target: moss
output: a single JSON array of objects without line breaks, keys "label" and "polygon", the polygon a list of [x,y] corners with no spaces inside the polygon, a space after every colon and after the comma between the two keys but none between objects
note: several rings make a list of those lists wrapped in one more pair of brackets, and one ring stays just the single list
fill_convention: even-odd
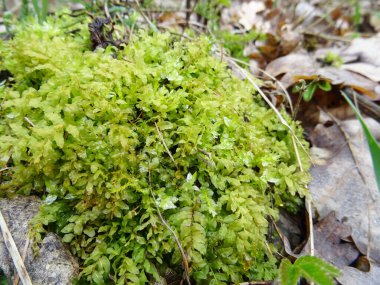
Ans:
[{"label": "moss", "polygon": [[[278,217],[278,208],[286,204],[297,205],[297,195],[304,196],[309,176],[298,169],[290,134],[272,111],[268,109],[250,84],[234,77],[225,64],[210,54],[211,44],[205,36],[191,42],[165,33],[138,32],[122,50],[108,49],[91,52],[87,28],[78,24],[79,32],[73,34],[62,28],[67,20],[50,20],[45,25],[30,24],[20,29],[12,40],[0,44],[1,69],[9,71],[13,77],[12,83],[2,87],[0,94],[0,167],[11,166],[11,172],[2,176],[1,187],[3,193],[15,191],[24,194],[36,194],[44,198],[44,205],[30,227],[37,243],[48,229],[59,233],[82,263],[81,282],[95,284],[144,284],[156,279],[168,267],[180,272],[182,259],[172,234],[159,218],[157,207],[177,235],[189,261],[191,277],[199,284],[224,284],[251,279],[272,279],[276,273],[276,260],[269,250],[274,247],[267,243],[268,225],[267,216]],[[288,119],[303,144],[308,145],[301,137],[302,129]],[[308,167],[306,155],[301,152],[302,162]]]}]

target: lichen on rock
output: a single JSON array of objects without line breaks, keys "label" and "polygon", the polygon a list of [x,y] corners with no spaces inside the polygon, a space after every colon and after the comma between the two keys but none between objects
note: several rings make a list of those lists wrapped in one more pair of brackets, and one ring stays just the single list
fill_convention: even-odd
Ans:
[{"label": "lichen on rock", "polygon": [[[70,33],[65,27],[69,18],[48,19],[45,25],[29,24],[18,30],[13,39],[0,44],[1,69],[9,71],[13,77],[0,91],[0,167],[10,167],[0,186],[3,192],[17,189],[20,194],[38,194],[46,201],[32,224],[32,234],[38,242],[48,229],[59,233],[82,263],[81,281],[93,284],[142,284],[157,280],[168,267],[181,272],[182,258],[172,234],[159,217],[157,208],[178,237],[190,267],[191,278],[198,284],[224,284],[246,280],[271,279],[276,273],[275,247],[266,241],[269,225],[267,217],[277,218],[279,207],[295,207],[307,192],[308,174],[299,170],[290,132],[264,103],[250,84],[233,76],[225,63],[211,56],[212,41],[205,37],[189,40],[165,33],[137,32],[121,50],[111,47],[91,51],[88,31],[85,26],[76,24],[80,32]],[[307,144],[302,138],[302,129],[284,114],[305,148]],[[306,171],[309,164],[305,152],[299,151]]]}]

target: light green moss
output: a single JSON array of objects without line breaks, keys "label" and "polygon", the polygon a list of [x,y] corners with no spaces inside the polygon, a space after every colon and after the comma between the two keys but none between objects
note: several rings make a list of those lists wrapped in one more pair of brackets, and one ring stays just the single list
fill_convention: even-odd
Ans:
[{"label": "light green moss", "polygon": [[[173,237],[158,216],[156,202],[168,223],[177,234],[189,262],[192,278],[199,284],[224,284],[256,279],[271,279],[276,273],[276,261],[268,249],[274,247],[266,242],[268,231],[268,216],[277,217],[280,205],[297,205],[296,195],[305,195],[309,175],[298,170],[290,134],[258,96],[251,85],[234,77],[224,63],[210,55],[211,44],[207,38],[188,41],[167,34],[139,32],[121,52],[112,48],[89,52],[89,41],[85,26],[76,34],[67,33],[63,20],[49,20],[48,24],[23,26],[13,39],[0,45],[1,69],[12,73],[15,81],[0,90],[0,168],[10,166],[13,170],[2,176],[1,189],[8,192],[15,190],[24,194],[38,194],[46,200],[31,228],[37,242],[47,229],[57,231],[83,263],[80,281],[95,284],[143,284],[153,281],[167,266],[181,272],[181,257]],[[301,141],[302,129],[288,119]],[[308,168],[307,156],[301,151],[304,168]]]}]

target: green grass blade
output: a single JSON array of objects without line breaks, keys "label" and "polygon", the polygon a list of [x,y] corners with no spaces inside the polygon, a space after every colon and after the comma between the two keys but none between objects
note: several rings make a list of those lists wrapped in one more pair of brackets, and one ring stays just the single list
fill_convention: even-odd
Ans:
[{"label": "green grass blade", "polygon": [[21,8],[21,12],[20,15],[22,20],[27,18],[29,14],[30,10],[29,12],[28,0],[22,0]]},{"label": "green grass blade", "polygon": [[47,16],[48,12],[48,5],[49,1],[47,0],[42,0],[41,18],[42,23],[43,22],[46,21]]},{"label": "green grass blade", "polygon": [[355,106],[345,93],[344,91],[340,91],[342,95],[354,111],[362,125],[364,132],[366,136],[370,151],[371,155],[377,183],[379,192],[380,190],[380,146],[368,128],[363,118]]},{"label": "green grass blade", "polygon": [[33,7],[36,15],[37,15],[38,20],[40,23],[42,19],[41,18],[41,10],[39,5],[38,0],[32,0]]}]

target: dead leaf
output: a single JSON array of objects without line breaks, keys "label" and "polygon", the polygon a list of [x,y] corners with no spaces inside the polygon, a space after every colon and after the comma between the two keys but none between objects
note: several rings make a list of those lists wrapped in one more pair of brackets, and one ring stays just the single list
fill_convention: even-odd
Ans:
[{"label": "dead leaf", "polygon": [[[335,212],[330,212],[329,214],[314,226],[314,237],[315,255],[322,258],[338,267],[343,267],[352,263],[359,257],[359,252],[353,243],[345,242],[351,235],[351,227],[345,224],[336,219]],[[305,247],[303,254],[308,253],[309,243]]]},{"label": "dead leaf", "polygon": [[342,54],[345,55],[358,56],[361,62],[370,64],[380,68],[380,59],[378,55],[380,48],[380,33],[375,36],[370,38],[362,38],[354,39],[351,44]]},{"label": "dead leaf", "polygon": [[380,266],[377,264],[372,264],[371,266],[371,270],[368,272],[364,272],[357,269],[356,268],[347,266],[342,269],[343,275],[337,278],[337,279],[341,285],[352,285],[365,284],[372,285],[379,284],[380,276]]},{"label": "dead leaf", "polygon": [[377,83],[361,75],[351,72],[351,71],[333,67],[319,67],[315,60],[309,54],[299,53],[295,53],[275,59],[266,66],[266,72],[276,77],[284,74],[280,80],[286,89],[302,79],[307,80],[316,80],[318,77],[322,79],[327,80],[333,85],[340,85],[350,87],[361,93],[366,95],[373,100],[380,100],[380,85]]},{"label": "dead leaf", "polygon": [[371,263],[370,262],[366,256],[361,256],[355,261],[354,266],[354,267],[363,272],[370,272],[371,267]]},{"label": "dead leaf", "polygon": [[[311,170],[313,179],[309,187],[313,200],[313,205],[317,213],[321,216],[327,216],[331,211],[335,211],[337,219],[342,220],[353,229],[351,235],[353,240],[362,254],[366,255],[370,246],[370,258],[377,262],[380,262],[380,229],[379,225],[380,209],[380,196],[377,187],[367,143],[362,132],[359,122],[355,119],[341,122],[341,125],[350,138],[353,148],[351,151],[341,131],[336,124],[330,125],[318,124],[309,136],[313,146],[326,149],[330,151],[334,154],[325,165],[314,165]],[[360,175],[358,169],[363,173],[365,180],[364,182]],[[380,129],[380,123],[375,123],[375,129]],[[356,165],[352,155],[354,155],[359,165]]]},{"label": "dead leaf", "polygon": [[380,13],[378,12],[374,13],[373,12],[370,16],[370,23],[372,27],[373,27],[375,31],[380,32]]},{"label": "dead leaf", "polygon": [[367,95],[368,98],[375,101],[380,100],[380,85],[374,81],[370,80],[363,76],[346,70],[333,67],[328,67],[324,68],[320,68],[317,73],[322,77],[330,80],[333,85],[337,85],[342,84],[343,86],[350,87],[354,89],[360,93]]},{"label": "dead leaf", "polygon": [[347,64],[342,65],[343,69],[355,72],[360,74],[376,82],[380,82],[380,67],[377,67],[371,64],[366,63],[362,62]]},{"label": "dead leaf", "polygon": [[276,59],[268,64],[265,71],[275,77],[279,77],[281,75],[288,75],[289,80],[281,79],[281,81],[284,85],[286,89],[288,87],[293,84],[294,84],[294,80],[292,80],[292,77],[298,75],[315,75],[317,72],[317,67],[313,60],[311,56],[307,54],[294,53]]},{"label": "dead leaf", "polygon": [[323,15],[323,12],[319,9],[317,8],[313,5],[305,1],[302,1],[297,4],[295,11],[296,20],[303,23],[304,26],[309,25],[313,23],[316,19]]},{"label": "dead leaf", "polygon": [[239,24],[241,24],[245,29],[246,30],[250,30],[255,26],[256,26],[261,22],[263,22],[263,18],[259,15],[258,14],[259,12],[263,12],[266,8],[264,3],[260,1],[251,1],[249,2],[245,2],[241,4],[239,11],[238,9],[239,20]]}]

